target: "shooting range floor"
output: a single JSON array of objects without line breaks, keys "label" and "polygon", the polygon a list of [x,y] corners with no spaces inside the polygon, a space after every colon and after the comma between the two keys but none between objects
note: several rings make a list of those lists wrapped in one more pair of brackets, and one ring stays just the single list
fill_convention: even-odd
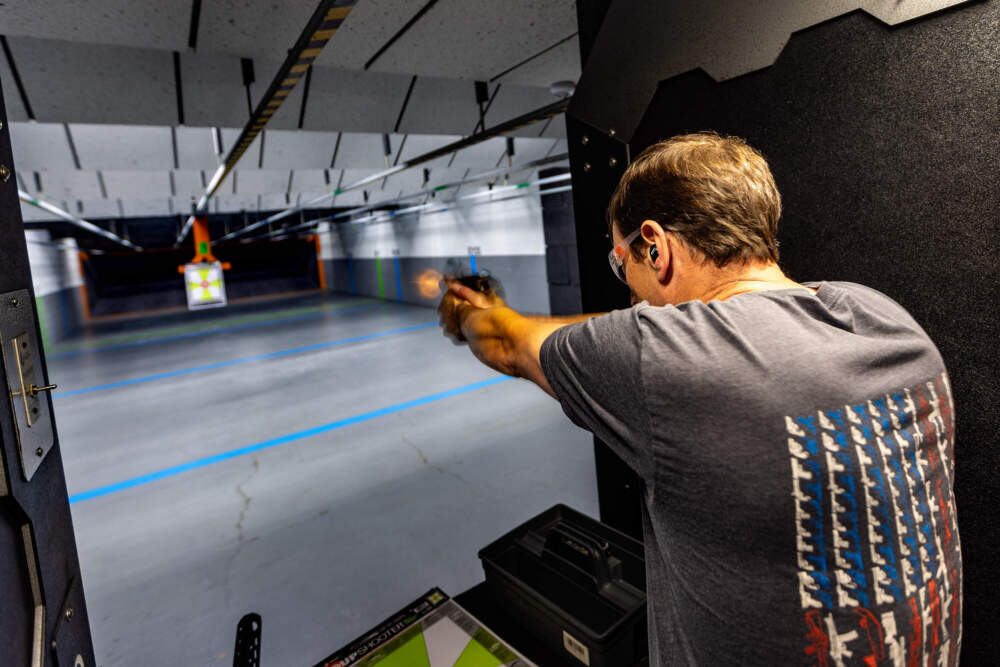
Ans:
[{"label": "shooting range floor", "polygon": [[565,419],[558,404],[528,382],[504,379],[443,338],[430,308],[338,295],[318,295],[239,308],[101,325],[80,338],[50,347],[49,375],[59,386],[54,403],[98,664],[104,666],[231,665],[236,623],[245,612],[262,614],[262,666],[312,665],[436,584],[454,595],[483,580],[477,550],[518,524],[560,501],[596,517],[597,500],[591,437]]}]

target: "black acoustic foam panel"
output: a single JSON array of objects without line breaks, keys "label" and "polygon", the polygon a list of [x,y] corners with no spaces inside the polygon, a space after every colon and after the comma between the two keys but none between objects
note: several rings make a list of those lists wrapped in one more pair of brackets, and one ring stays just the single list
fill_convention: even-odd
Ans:
[{"label": "black acoustic foam panel", "polygon": [[997,282],[1000,251],[1000,1],[963,6],[892,28],[859,11],[795,34],[772,67],[718,84],[699,70],[662,82],[630,145],[633,155],[652,142],[683,132],[709,129],[744,137],[767,155],[783,197],[784,212],[779,236],[784,269],[797,280],[844,280],[862,283],[883,291],[904,305],[937,343],[951,375],[957,410],[956,489],[964,562],[965,610],[963,664],[989,664],[1000,652],[997,642],[1000,541],[996,529],[1000,457],[997,344],[1000,337]]}]

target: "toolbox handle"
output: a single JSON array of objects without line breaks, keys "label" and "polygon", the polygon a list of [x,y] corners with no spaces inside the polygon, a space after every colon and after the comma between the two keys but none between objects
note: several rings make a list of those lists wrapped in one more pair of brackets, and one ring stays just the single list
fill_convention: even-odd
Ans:
[{"label": "toolbox handle", "polygon": [[546,550],[577,567],[594,578],[597,590],[612,582],[614,576],[621,576],[621,562],[608,553],[609,545],[606,541],[602,542],[589,535],[564,524],[558,524],[551,529],[546,540]]}]

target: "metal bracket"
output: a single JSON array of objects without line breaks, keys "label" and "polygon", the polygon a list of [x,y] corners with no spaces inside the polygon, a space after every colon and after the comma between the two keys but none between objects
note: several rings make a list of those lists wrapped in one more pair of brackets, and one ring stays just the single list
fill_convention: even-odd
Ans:
[{"label": "metal bracket", "polygon": [[48,384],[42,372],[41,351],[36,335],[33,306],[28,290],[18,290],[0,295],[0,345],[12,410],[15,416],[17,442],[22,472],[26,480],[30,481],[54,444],[53,426],[50,397],[39,395],[56,387]]}]

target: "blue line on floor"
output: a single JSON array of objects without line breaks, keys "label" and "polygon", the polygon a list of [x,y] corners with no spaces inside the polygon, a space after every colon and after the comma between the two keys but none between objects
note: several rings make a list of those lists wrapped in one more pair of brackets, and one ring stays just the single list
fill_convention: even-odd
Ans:
[{"label": "blue line on floor", "polygon": [[57,399],[148,382],[250,362],[268,359],[362,341],[429,328],[437,325],[437,322],[424,324],[331,341],[259,355],[225,361],[135,378],[117,382],[53,394],[53,399]]},{"label": "blue line on floor", "polygon": [[69,497],[69,503],[73,504],[94,498],[107,495],[172,476],[262,450],[279,446],[373,419],[497,384],[514,378],[501,376],[397,404],[293,433],[199,459],[73,495]]},{"label": "blue line on floor", "polygon": [[336,309],[320,312],[267,320],[232,326],[209,329],[188,333],[104,346],[90,347],[76,350],[45,355],[48,360],[99,352],[109,351],[171,341],[242,330],[272,325],[320,318],[332,315],[353,313],[377,307],[379,303],[372,303],[350,308]]}]

